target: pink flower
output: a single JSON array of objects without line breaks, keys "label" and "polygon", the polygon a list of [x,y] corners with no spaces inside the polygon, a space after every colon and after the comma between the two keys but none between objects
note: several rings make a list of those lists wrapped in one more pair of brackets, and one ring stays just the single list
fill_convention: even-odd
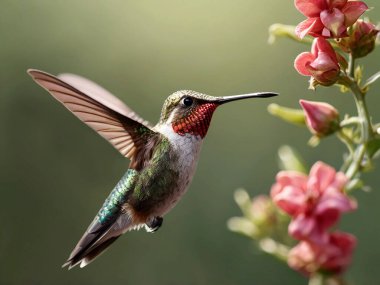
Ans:
[{"label": "pink flower", "polygon": [[334,225],[339,220],[341,213],[347,212],[356,209],[356,205],[355,201],[350,199],[343,191],[347,180],[346,176],[341,172],[337,172],[331,167],[321,162],[317,162],[312,167],[308,176],[298,172],[286,171],[279,172],[276,178],[276,183],[272,186],[271,195],[273,200],[276,205],[291,216],[292,220],[289,226],[289,234],[296,239],[312,241],[314,243],[325,243],[328,237],[327,229]]},{"label": "pink flower", "polygon": [[321,84],[326,86],[334,84],[337,81],[340,70],[338,59],[337,55],[332,47],[328,41],[320,37],[315,39],[314,40],[311,48],[311,52],[304,52],[298,55],[295,60],[294,65],[295,69],[302,75],[307,76],[311,76]]},{"label": "pink flower", "polygon": [[306,116],[306,123],[311,132],[319,137],[322,137],[331,134],[339,128],[339,114],[337,110],[331,105],[323,102],[316,102],[303,100],[299,100],[300,104],[304,111]]},{"label": "pink flower", "polygon": [[305,37],[308,34],[315,37],[319,37],[322,36],[328,38],[338,38],[347,36],[347,28],[353,25],[356,21],[369,7],[362,1],[338,0],[295,0],[295,6],[300,12],[308,18],[296,27],[296,34],[301,38]]},{"label": "pink flower", "polygon": [[326,244],[320,245],[311,243],[306,241],[302,241],[289,251],[288,259],[288,263],[290,267],[306,275],[312,274],[318,271],[325,271],[336,274],[342,273],[349,265],[351,263],[352,253],[356,245],[356,239],[354,236],[347,233],[340,232],[329,234]]}]

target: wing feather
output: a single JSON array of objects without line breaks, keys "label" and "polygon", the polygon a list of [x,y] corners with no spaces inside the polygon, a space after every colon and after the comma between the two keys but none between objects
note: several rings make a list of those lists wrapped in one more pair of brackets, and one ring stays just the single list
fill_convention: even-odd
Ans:
[{"label": "wing feather", "polygon": [[82,92],[82,93],[87,94],[93,99],[102,103],[114,110],[150,128],[153,128],[150,124],[137,114],[129,107],[123,103],[123,102],[108,91],[102,87],[90,80],[86,78],[82,77],[78,75],[67,73],[59,74],[57,77],[63,81],[71,85]]},{"label": "wing feather", "polygon": [[127,106],[116,97],[98,85],[87,79],[71,74],[64,74],[57,77],[47,73],[37,70],[31,69],[27,71],[36,82],[50,93],[53,97],[59,101],[77,117],[97,132],[108,141],[124,156],[132,160],[137,153],[144,147],[150,137],[157,134],[150,128],[149,124],[137,115]]}]

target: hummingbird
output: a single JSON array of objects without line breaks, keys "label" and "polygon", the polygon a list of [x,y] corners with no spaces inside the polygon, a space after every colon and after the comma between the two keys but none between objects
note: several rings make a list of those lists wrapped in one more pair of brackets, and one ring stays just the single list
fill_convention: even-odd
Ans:
[{"label": "hummingbird", "polygon": [[69,270],[78,264],[81,268],[90,263],[122,235],[130,230],[144,228],[149,232],[156,232],[163,225],[163,216],[171,210],[187,190],[194,174],[199,156],[202,143],[207,133],[213,114],[217,107],[228,102],[251,98],[264,98],[279,95],[272,92],[261,92],[230,96],[216,97],[189,90],[181,90],[170,95],[165,101],[163,105],[159,121],[154,127],[116,97],[102,87],[86,78],[72,74],[62,74],[55,76],[45,72],[29,68],[28,73],[36,83],[45,89],[77,117],[104,138],[125,157],[131,161],[125,174],[116,185],[79,241],[62,267],[68,266]]}]

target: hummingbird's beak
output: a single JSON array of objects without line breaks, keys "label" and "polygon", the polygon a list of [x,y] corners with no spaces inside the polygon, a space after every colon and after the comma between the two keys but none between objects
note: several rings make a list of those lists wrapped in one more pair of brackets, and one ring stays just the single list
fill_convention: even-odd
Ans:
[{"label": "hummingbird's beak", "polygon": [[216,100],[217,103],[222,104],[229,102],[243,99],[254,98],[266,98],[280,95],[278,93],[268,92],[257,92],[255,93],[244,94],[238,95],[226,96],[222,97],[218,97]]}]

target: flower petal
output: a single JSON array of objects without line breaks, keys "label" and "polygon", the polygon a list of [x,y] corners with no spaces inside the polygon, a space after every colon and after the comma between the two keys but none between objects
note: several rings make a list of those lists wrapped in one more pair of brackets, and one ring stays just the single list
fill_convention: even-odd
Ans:
[{"label": "flower petal", "polygon": [[327,211],[331,209],[335,209],[336,210],[340,213],[348,212],[356,209],[357,208],[357,204],[355,200],[350,199],[348,196],[343,193],[335,190],[325,191],[324,193],[321,197],[315,209],[315,214],[318,215],[323,215],[325,211]]},{"label": "flower petal", "polygon": [[301,173],[293,171],[282,171],[277,174],[276,179],[276,183],[272,187],[271,192],[271,196],[274,202],[277,206],[290,215],[294,215],[302,211],[305,206],[305,192],[306,186],[307,176]]},{"label": "flower petal", "polygon": [[307,17],[318,17],[320,12],[325,9],[327,8],[326,1],[324,0],[295,0],[294,3],[296,7],[301,13]]},{"label": "flower petal", "polygon": [[310,64],[311,67],[319,71],[325,72],[326,71],[335,70],[339,70],[339,67],[337,63],[333,61],[329,54],[325,52],[319,52],[318,55],[318,57],[312,62]]},{"label": "flower petal", "polygon": [[311,76],[311,74],[309,70],[307,68],[308,65],[315,60],[315,57],[309,52],[303,52],[297,56],[294,62],[294,67],[297,71],[299,73],[302,75],[307,76]]},{"label": "flower petal", "polygon": [[309,34],[313,36],[320,35],[324,27],[319,17],[315,17],[317,18],[309,18],[298,24],[295,30],[296,35],[302,39],[303,38],[308,34]]},{"label": "flower petal", "polygon": [[296,239],[301,240],[308,239],[311,235],[312,232],[315,231],[316,224],[316,220],[312,217],[306,216],[305,214],[301,214],[297,216],[290,222],[288,229],[290,237],[291,236]]},{"label": "flower petal", "polygon": [[347,233],[341,232],[335,232],[330,235],[329,241],[327,245],[321,249],[320,253],[318,258],[321,265],[321,269],[337,274],[341,273],[343,271],[348,267],[351,262],[352,254],[357,242],[355,236]]},{"label": "flower petal", "polygon": [[290,215],[293,216],[304,210],[305,204],[305,195],[301,189],[289,185],[289,186],[284,187],[281,192],[276,195],[272,196],[273,202],[277,204],[277,206]]},{"label": "flower petal", "polygon": [[315,45],[313,42],[312,49],[312,53],[317,57],[319,52],[322,52],[320,51],[327,53],[336,64],[338,64],[338,62],[335,50],[333,48],[329,42],[329,41],[322,37],[318,37],[320,38],[315,39]]},{"label": "flower petal", "polygon": [[335,169],[328,165],[320,161],[317,161],[312,167],[310,171],[308,185],[308,189],[309,187],[313,188],[320,193],[322,193],[334,180],[336,172]]},{"label": "flower petal", "polygon": [[331,9],[333,10],[325,10],[320,13],[320,18],[322,22],[327,29],[331,31],[334,36],[337,37],[341,36],[346,30],[347,27],[344,24],[345,20],[345,16],[339,9],[335,8]]},{"label": "flower petal", "polygon": [[368,7],[364,2],[360,1],[350,1],[342,8],[342,12],[345,16],[345,26],[348,27],[354,24],[359,17],[367,10],[368,10]]},{"label": "flower petal", "polygon": [[288,258],[288,263],[289,267],[302,273],[306,275],[316,272],[319,268],[319,264],[317,264],[317,257],[315,252],[310,242],[302,241],[299,243],[289,251]]},{"label": "flower petal", "polygon": [[290,185],[300,188],[305,189],[307,181],[307,176],[304,174],[300,172],[296,171],[280,171],[276,176],[276,181],[283,186]]},{"label": "flower petal", "polygon": [[337,8],[341,9],[346,4],[348,0],[329,0],[326,2],[329,2],[329,8]]}]

